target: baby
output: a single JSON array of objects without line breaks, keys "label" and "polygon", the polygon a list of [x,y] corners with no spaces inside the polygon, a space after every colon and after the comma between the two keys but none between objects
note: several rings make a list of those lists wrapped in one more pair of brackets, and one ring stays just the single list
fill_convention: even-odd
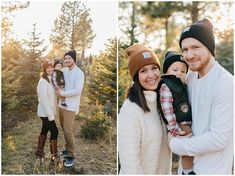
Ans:
[{"label": "baby", "polygon": [[[63,65],[62,61],[59,59],[55,59],[54,62],[54,71],[52,75],[52,82],[56,90],[59,88],[63,90],[65,86],[64,76],[62,71]],[[61,97],[61,105],[67,107],[66,103],[65,102],[65,97]]]},{"label": "baby", "polygon": [[[163,63],[163,75],[159,83],[157,91],[158,95],[158,108],[164,121],[167,126],[167,129],[170,134],[174,136],[191,136],[192,132],[191,128],[192,120],[191,106],[189,101],[186,84],[184,83],[186,75],[188,71],[188,64],[183,60],[183,56],[177,53],[172,51],[168,51],[165,55],[165,59]],[[193,169],[193,156],[182,156],[182,163],[183,171],[182,175],[196,175]]]}]

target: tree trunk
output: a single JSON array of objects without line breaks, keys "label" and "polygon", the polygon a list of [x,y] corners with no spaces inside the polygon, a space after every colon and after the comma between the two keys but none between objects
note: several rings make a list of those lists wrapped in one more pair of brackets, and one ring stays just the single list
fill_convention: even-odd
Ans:
[{"label": "tree trunk", "polygon": [[199,2],[195,1],[193,1],[192,4],[192,9],[191,13],[192,23],[195,23],[198,19],[199,8],[198,7]]},{"label": "tree trunk", "polygon": [[136,8],[136,3],[134,0],[132,3],[132,9],[131,24],[131,28],[130,32],[131,40],[130,45],[133,45],[135,42],[135,31],[136,23],[135,25],[136,18],[135,20]]},{"label": "tree trunk", "polygon": [[165,44],[166,50],[169,46],[168,37],[169,30],[168,32],[168,17],[165,17],[165,28],[166,32],[165,37]]},{"label": "tree trunk", "polygon": [[84,58],[85,60],[85,49],[83,47],[81,55],[80,64],[81,66],[83,63]]}]

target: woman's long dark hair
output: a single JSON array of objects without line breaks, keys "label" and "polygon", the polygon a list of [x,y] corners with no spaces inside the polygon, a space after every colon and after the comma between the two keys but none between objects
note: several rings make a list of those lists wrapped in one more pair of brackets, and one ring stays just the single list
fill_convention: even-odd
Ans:
[{"label": "woman's long dark hair", "polygon": [[127,93],[127,99],[128,97],[130,101],[135,103],[140,106],[139,107],[143,109],[144,112],[150,112],[150,110],[148,106],[147,105],[146,99],[145,98],[144,93],[143,91],[145,90],[140,84],[138,77],[138,73],[137,73],[134,78],[134,83],[129,89]]},{"label": "woman's long dark hair", "polygon": [[49,84],[50,82],[50,81],[46,73],[44,72],[43,72],[41,77],[48,81]]}]

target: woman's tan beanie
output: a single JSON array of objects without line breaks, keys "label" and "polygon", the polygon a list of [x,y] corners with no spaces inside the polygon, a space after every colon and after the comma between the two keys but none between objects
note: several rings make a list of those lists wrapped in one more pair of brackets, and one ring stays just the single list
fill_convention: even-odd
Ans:
[{"label": "woman's tan beanie", "polygon": [[146,65],[153,64],[157,64],[160,70],[160,64],[159,60],[157,56],[152,50],[145,46],[141,44],[134,44],[126,49],[127,55],[129,60],[128,64],[129,72],[132,78],[133,79],[139,69]]},{"label": "woman's tan beanie", "polygon": [[46,73],[46,69],[50,66],[54,67],[53,66],[53,62],[52,61],[48,59],[45,59],[43,60],[41,65],[42,71]]}]

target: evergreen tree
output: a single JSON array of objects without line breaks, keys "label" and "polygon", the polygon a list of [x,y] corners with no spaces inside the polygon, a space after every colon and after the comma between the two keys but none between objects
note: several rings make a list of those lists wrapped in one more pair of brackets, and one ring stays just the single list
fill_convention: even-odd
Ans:
[{"label": "evergreen tree", "polygon": [[24,55],[24,51],[23,51],[21,43],[12,38],[12,21],[11,17],[13,16],[13,12],[23,9],[28,7],[30,3],[28,2],[24,3],[20,2],[16,2],[4,1],[5,2],[1,2],[1,11],[2,17],[1,26],[2,34],[1,32],[2,42],[1,52],[2,66],[2,71],[1,69],[2,77],[2,106],[3,118],[4,118],[6,114],[10,114],[19,104],[21,98],[18,94],[18,93],[21,89],[22,86],[20,81],[22,77],[19,73],[19,61]]},{"label": "evergreen tree", "polygon": [[91,46],[91,44],[95,36],[93,33],[92,26],[91,27],[92,21],[89,14],[89,10],[90,9],[86,10],[81,14],[80,19],[77,26],[78,26],[78,32],[74,34],[78,40],[76,41],[76,45],[80,48],[82,52],[81,51],[81,56],[80,60],[82,66],[83,65],[83,61],[85,57],[85,52],[86,48],[90,48]]},{"label": "evergreen tree", "polygon": [[214,14],[213,13],[205,15],[205,11],[210,11],[212,12],[218,10],[219,4],[221,2],[217,1],[188,1],[183,3],[183,11],[186,12],[185,18],[188,22],[190,24],[194,23],[200,19],[204,18],[208,15],[209,18],[214,18]]},{"label": "evergreen tree", "polygon": [[233,39],[234,33],[233,29],[229,29],[220,34],[224,37],[223,40],[217,45],[216,50],[216,59],[221,65],[225,67],[225,69],[229,71],[232,74],[234,74],[234,43]]},{"label": "evergreen tree", "polygon": [[1,12],[6,13],[11,13],[20,9],[22,9],[27,8],[30,4],[30,2],[14,2],[8,1],[5,1],[1,2]]},{"label": "evergreen tree", "polygon": [[18,72],[19,68],[18,69],[19,66],[17,62],[23,55],[23,50],[21,45],[18,41],[10,40],[2,46],[2,112],[5,114],[14,109],[19,105],[20,97],[21,96],[17,96],[19,91],[20,90],[22,86],[20,82],[20,81],[22,77]]},{"label": "evergreen tree", "polygon": [[29,33],[29,41],[25,40],[24,42],[25,50],[25,57],[20,60],[20,63],[21,69],[19,72],[20,75],[22,75],[21,84],[22,82],[22,88],[18,94],[22,96],[21,103],[21,104],[30,109],[31,109],[35,110],[37,102],[37,98],[36,89],[40,76],[40,67],[43,54],[47,48],[42,46],[44,41],[45,40],[40,40],[40,33],[36,33],[36,24],[33,24],[33,29],[31,33]]},{"label": "evergreen tree", "polygon": [[119,41],[118,60],[118,94],[118,109],[119,111],[123,103],[126,98],[126,94],[128,89],[130,86],[132,82],[132,80],[129,74],[128,65],[128,59],[125,50],[126,49],[120,46],[124,45],[120,42]]},{"label": "evergreen tree", "polygon": [[107,49],[98,56],[95,58],[93,58],[93,60],[90,73],[89,86],[88,84],[90,94],[89,99],[91,99],[94,103],[94,105],[97,101],[99,105],[100,104],[104,106],[104,110],[115,119],[116,117],[116,55],[117,43],[116,39],[114,39],[109,41],[109,44],[106,45]]},{"label": "evergreen tree", "polygon": [[[165,49],[169,48],[170,47],[172,43],[172,39],[170,36],[170,29],[171,29],[169,25],[170,23],[170,18],[174,12],[181,11],[183,6],[183,2],[170,1],[168,2],[155,2],[151,1],[146,3],[148,4],[144,6],[142,6],[142,13],[147,17],[153,20],[154,19],[160,19],[162,24],[163,24],[163,28],[165,32]],[[158,25],[159,27],[159,22]]]},{"label": "evergreen tree", "polygon": [[140,6],[140,2],[134,1],[130,1],[132,2],[120,2],[119,5],[119,26],[120,30],[126,35],[122,35],[119,40],[123,43],[123,47],[127,47],[134,44],[134,43],[138,43],[138,38],[142,33],[142,26],[140,18],[141,20]]},{"label": "evergreen tree", "polygon": [[[81,1],[69,1],[64,3],[61,9],[61,13],[57,18],[55,21],[53,30],[53,34],[51,35],[50,40],[52,42],[53,46],[53,53],[52,51],[49,53],[54,54],[58,54],[62,57],[63,55],[67,50],[74,49],[77,51],[78,55],[82,55],[84,59],[85,51],[85,49],[90,48],[94,37],[93,31],[91,26],[92,22],[90,18],[89,11]],[[80,62],[82,65],[81,61]]]},{"label": "evergreen tree", "polygon": [[215,30],[215,35],[218,37],[219,41],[216,47],[216,52],[215,57],[216,55],[216,60],[222,65],[232,74],[234,74],[234,23],[232,15],[232,9],[234,2],[223,2],[223,5],[226,10],[226,13],[223,11],[221,11],[221,15],[218,18],[220,19],[221,16],[225,16],[225,14],[227,15],[226,17],[227,21],[226,23],[225,30],[221,31],[221,29],[217,28],[213,29]]}]

